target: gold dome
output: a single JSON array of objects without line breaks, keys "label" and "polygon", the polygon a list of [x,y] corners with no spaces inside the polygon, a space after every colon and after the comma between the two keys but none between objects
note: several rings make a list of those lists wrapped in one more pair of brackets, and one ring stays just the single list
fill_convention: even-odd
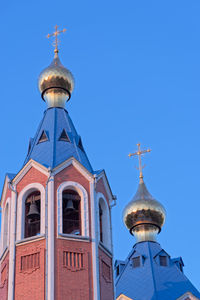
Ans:
[{"label": "gold dome", "polygon": [[148,191],[144,182],[142,178],[141,178],[138,189],[134,197],[130,203],[126,206],[123,212],[123,219],[126,226],[129,229],[130,233],[135,235],[137,239],[142,240],[155,240],[154,235],[160,232],[165,220],[166,213],[164,208],[158,201],[154,199]]},{"label": "gold dome", "polygon": [[58,51],[55,51],[55,56],[52,62],[49,67],[46,68],[40,73],[38,81],[38,86],[43,100],[47,102],[48,107],[64,107],[66,101],[69,101],[72,92],[74,88],[74,79],[72,73],[66,68],[62,65],[59,59],[58,55]]}]

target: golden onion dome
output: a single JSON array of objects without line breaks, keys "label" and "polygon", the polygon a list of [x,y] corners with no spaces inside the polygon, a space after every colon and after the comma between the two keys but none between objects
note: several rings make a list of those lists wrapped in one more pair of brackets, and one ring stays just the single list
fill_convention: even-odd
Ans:
[{"label": "golden onion dome", "polygon": [[160,232],[163,225],[165,221],[166,213],[164,207],[156,200],[152,196],[147,189],[142,177],[141,177],[138,189],[135,195],[132,200],[125,208],[123,212],[123,219],[126,226],[129,230],[131,234],[135,235],[137,241],[156,240],[155,235]]},{"label": "golden onion dome", "polygon": [[53,60],[49,67],[46,68],[40,73],[38,81],[38,86],[43,100],[47,103],[48,107],[65,107],[65,102],[70,100],[71,94],[74,88],[74,79],[72,73],[66,68],[62,65],[58,56],[58,51],[56,48],[55,53],[55,55]]}]

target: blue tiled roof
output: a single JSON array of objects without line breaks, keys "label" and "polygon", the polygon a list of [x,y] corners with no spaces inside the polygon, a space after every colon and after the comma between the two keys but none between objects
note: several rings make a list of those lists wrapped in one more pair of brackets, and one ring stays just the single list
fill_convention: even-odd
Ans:
[{"label": "blue tiled roof", "polygon": [[[136,244],[125,262],[125,266],[122,267],[120,273],[116,279],[116,296],[123,294],[132,299],[137,300],[175,300],[180,297],[186,292],[190,292],[200,300],[200,294],[177,265],[177,259],[175,260],[171,259],[169,255],[164,251],[158,243],[154,242],[141,242]],[[167,266],[160,266],[159,255],[166,256],[167,258]],[[133,267],[133,257],[140,257],[141,267]],[[118,260],[115,265],[115,268],[118,264]],[[180,263],[183,260],[179,259]]]},{"label": "blue tiled roof", "polygon": [[[32,159],[43,165],[48,168],[49,166],[52,170],[54,168],[69,158],[72,157],[76,158],[89,172],[93,172],[91,165],[84,150],[79,147],[80,137],[77,133],[75,128],[70,118],[68,113],[65,109],[61,108],[49,108],[44,112],[44,116],[41,122],[34,138],[30,140],[29,151],[25,160],[24,165],[31,159]],[[59,139],[64,128],[70,140],[69,142],[60,140]],[[49,140],[42,142],[38,142],[43,132],[44,130]]]}]

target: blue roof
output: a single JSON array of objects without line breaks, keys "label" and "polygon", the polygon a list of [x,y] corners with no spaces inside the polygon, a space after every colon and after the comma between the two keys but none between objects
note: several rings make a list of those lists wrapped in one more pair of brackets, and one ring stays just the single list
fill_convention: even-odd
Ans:
[{"label": "blue roof", "polygon": [[[120,273],[116,279],[116,296],[123,294],[132,299],[137,300],[175,300],[187,292],[191,292],[195,296],[200,299],[200,294],[184,274],[181,270],[177,263],[178,260],[183,266],[182,259],[177,259],[173,260],[161,247],[157,242],[152,242],[146,241],[135,244],[124,265],[120,262],[115,264],[115,266],[122,264]],[[167,266],[161,266],[160,264],[159,255],[167,257]],[[133,267],[133,258],[139,256],[141,265],[138,267]]]},{"label": "blue roof", "polygon": [[[48,168],[49,167],[52,169],[71,157],[73,157],[83,165],[89,172],[93,172],[91,165],[84,150],[82,146],[82,142],[80,137],[77,133],[75,128],[70,118],[68,113],[65,109],[61,108],[49,108],[44,112],[44,116],[41,122],[34,138],[30,140],[28,153],[24,163],[24,165],[31,159],[32,159],[43,165]],[[64,129],[70,141],[59,139]],[[45,141],[44,136],[48,137]],[[43,139],[41,138],[43,133],[44,131]],[[41,142],[38,141],[41,139]]]}]

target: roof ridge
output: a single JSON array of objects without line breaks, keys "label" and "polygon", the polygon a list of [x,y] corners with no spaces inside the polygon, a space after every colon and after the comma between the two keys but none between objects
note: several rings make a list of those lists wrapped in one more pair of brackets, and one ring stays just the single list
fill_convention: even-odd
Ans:
[{"label": "roof ridge", "polygon": [[52,151],[53,152],[52,159],[52,166],[50,167],[54,168],[55,161],[56,155],[56,136],[57,120],[57,112],[56,108],[53,108],[54,112],[53,117],[54,115],[54,120],[53,125],[54,123],[53,130],[53,136]]},{"label": "roof ridge", "polygon": [[150,262],[150,267],[152,275],[152,279],[155,293],[155,296],[156,300],[160,300],[158,299],[157,290],[156,281],[154,271],[154,267],[153,256],[151,252],[150,244],[149,240],[147,243],[148,247]]},{"label": "roof ridge", "polygon": [[[28,157],[30,157],[36,143],[37,138],[42,127],[42,125],[44,121],[45,117],[47,113],[47,110],[45,110],[43,116],[42,120],[40,122],[35,135],[32,139],[33,139],[33,141],[29,152],[28,152],[23,164],[23,166],[27,163],[28,159]],[[30,141],[29,142],[30,144]]]}]

